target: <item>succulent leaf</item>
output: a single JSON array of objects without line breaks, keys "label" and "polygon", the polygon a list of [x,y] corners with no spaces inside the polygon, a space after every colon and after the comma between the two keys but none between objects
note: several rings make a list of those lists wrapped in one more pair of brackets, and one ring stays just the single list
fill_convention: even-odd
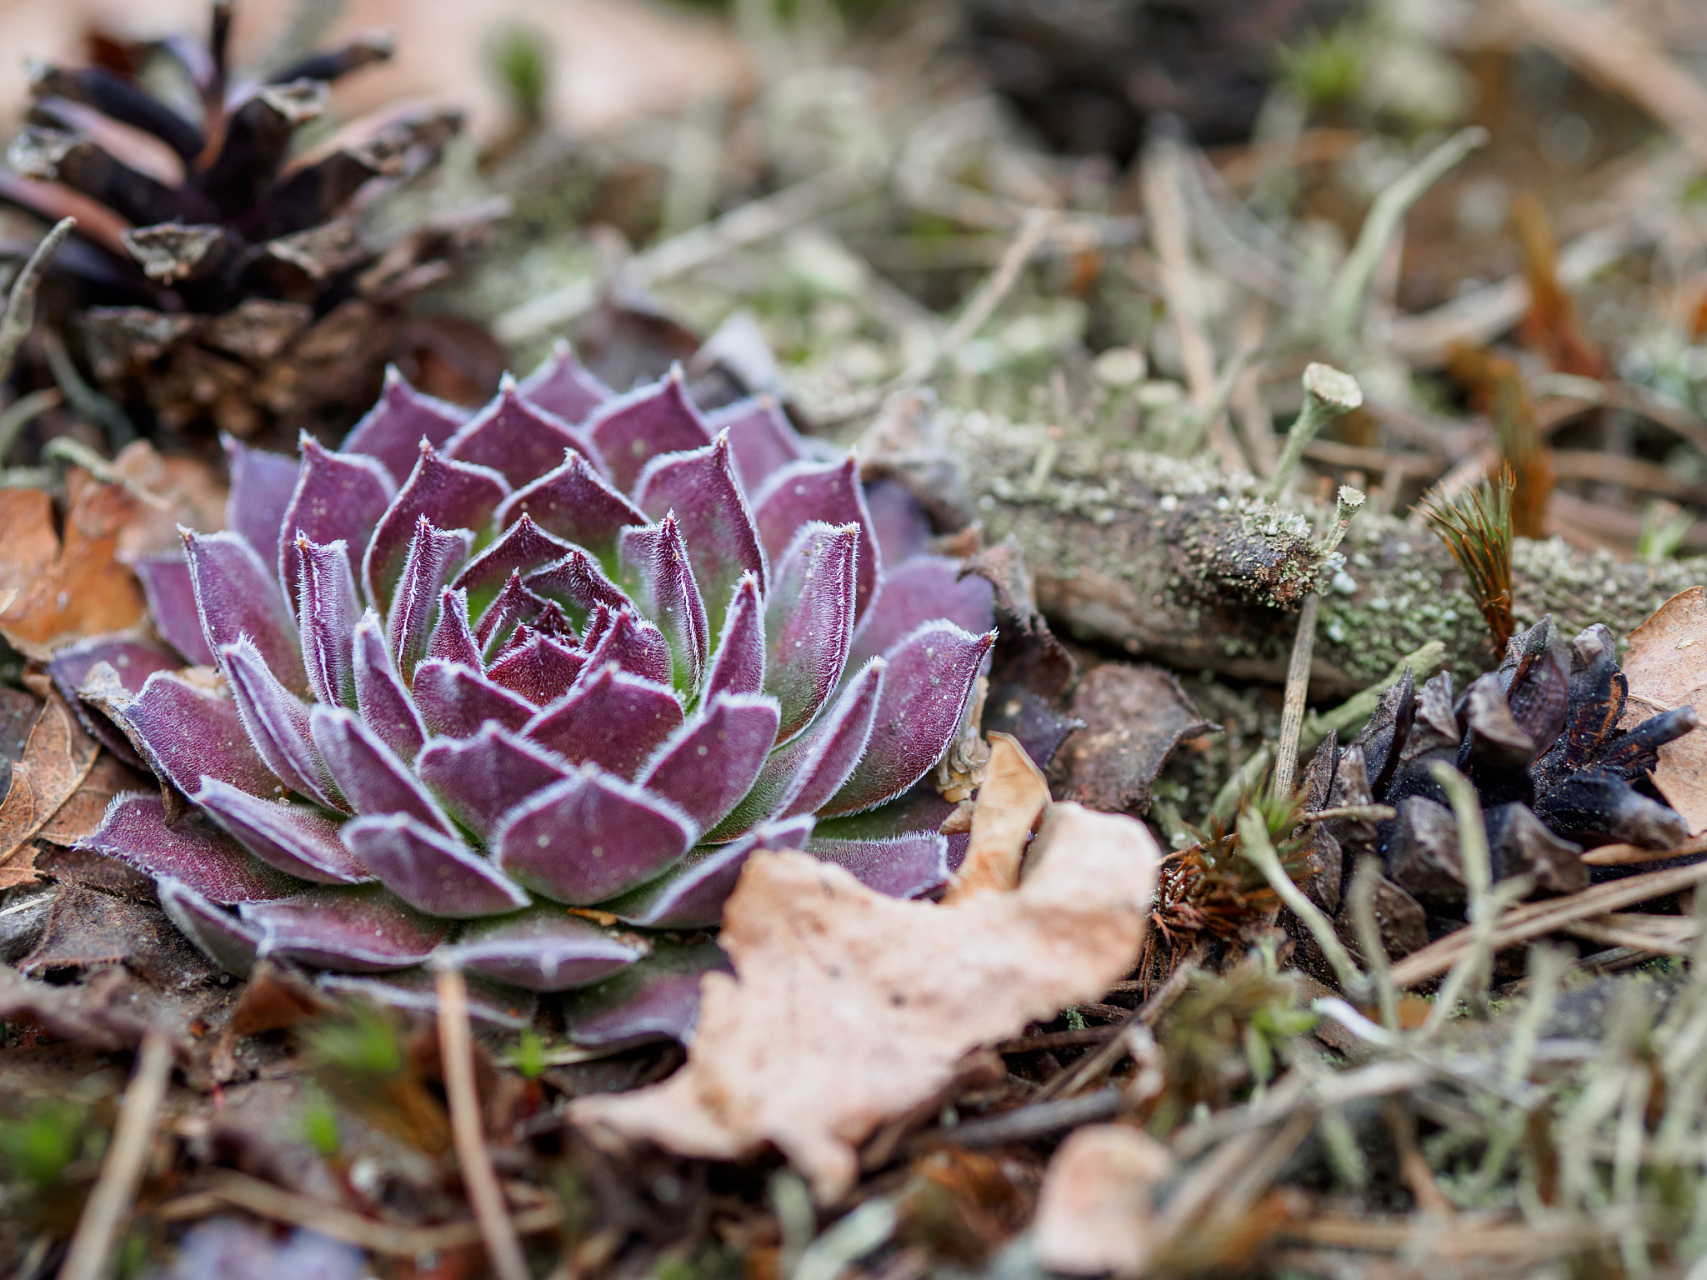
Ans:
[{"label": "succulent leaf", "polygon": [[279,792],[279,783],[253,747],[235,702],[219,697],[171,672],[158,672],[148,678],[137,697],[108,709],[161,780],[187,795],[196,792],[204,775],[210,775],[252,794],[268,798]]},{"label": "succulent leaf", "polygon": [[640,959],[647,952],[639,940],[616,935],[559,908],[548,906],[468,928],[456,944],[443,950],[443,959],[473,973],[531,990],[546,992],[566,990],[596,982]]},{"label": "succulent leaf", "polygon": [[678,929],[714,927],[720,920],[724,901],[733,890],[748,856],[755,849],[804,849],[813,828],[813,819],[806,817],[764,825],[742,837],[724,844],[700,844],[661,876],[603,905],[619,919],[631,924],[655,928]]},{"label": "succulent leaf", "polygon": [[573,763],[590,763],[623,778],[632,778],[650,756],[684,721],[679,702],[666,687],[621,669],[616,663],[588,668],[569,692],[534,715],[523,730],[525,736]]},{"label": "succulent leaf", "polygon": [[301,442],[303,463],[296,487],[273,542],[256,550],[277,560],[279,577],[292,604],[298,599],[298,537],[305,537],[320,546],[342,541],[352,558],[352,571],[359,568],[357,561],[378,523],[396,497],[395,486],[387,470],[372,458],[358,453],[333,453],[305,433]]},{"label": "succulent leaf", "polygon": [[296,540],[300,590],[297,613],[302,646],[302,656],[310,689],[319,702],[356,707],[353,643],[353,630],[360,611],[349,556],[342,540],[321,547],[302,535]]},{"label": "succulent leaf", "polygon": [[418,711],[397,670],[376,614],[370,608],[356,626],[352,636],[352,664],[358,711],[362,720],[389,748],[406,762],[414,759],[427,735]]},{"label": "succulent leaf", "polygon": [[518,571],[525,576],[555,563],[574,550],[569,544],[544,532],[525,511],[522,516],[460,571],[451,585],[468,593],[477,612],[498,593],[513,573]]},{"label": "succulent leaf", "polygon": [[509,913],[530,905],[529,895],[461,841],[437,832],[404,813],[356,818],[344,825],[342,836],[352,855],[389,889],[408,904],[431,915],[456,919],[468,919]]},{"label": "succulent leaf", "polygon": [[760,695],[720,694],[667,738],[641,771],[636,782],[675,804],[703,830],[711,829],[734,808],[755,782],[776,738],[781,713],[775,699]]},{"label": "succulent leaf", "polygon": [[342,810],[345,806],[337,785],[317,749],[310,728],[309,707],[277,681],[258,648],[246,636],[218,650],[234,700],[253,747],[269,769],[286,787],[327,807]]},{"label": "succulent leaf", "polygon": [[340,841],[339,824],[313,805],[258,798],[209,776],[191,798],[255,857],[281,871],[312,883],[353,884],[374,878]]},{"label": "succulent leaf", "polygon": [[538,706],[546,705],[567,691],[588,661],[588,656],[555,638],[524,627],[517,633],[530,632],[520,644],[513,644],[489,668],[488,675],[494,683]]},{"label": "succulent leaf", "polygon": [[688,397],[681,368],[675,367],[660,381],[604,403],[589,418],[585,425],[616,486],[630,492],[647,463],[656,456],[701,448],[711,442],[711,434],[699,412]]},{"label": "succulent leaf", "polygon": [[783,709],[778,741],[785,742],[799,734],[817,715],[839,681],[849,655],[854,626],[854,606],[860,533],[858,524],[831,525],[814,521],[799,528],[782,557],[767,601],[765,691],[778,699]]},{"label": "succulent leaf", "polygon": [[422,440],[439,449],[456,433],[468,416],[466,411],[414,389],[392,365],[387,367],[380,400],[350,431],[340,448],[346,453],[367,455],[380,461],[398,485],[405,482],[416,465]]},{"label": "succulent leaf", "polygon": [[137,558],[131,566],[142,584],[149,610],[161,635],[176,651],[193,664],[212,666],[215,660],[201,624],[188,562],[181,552],[150,554]]},{"label": "succulent leaf", "polygon": [[854,606],[854,622],[857,626],[876,598],[883,572],[878,544],[860,484],[856,462],[851,455],[840,463],[800,462],[773,474],[753,503],[762,542],[773,562],[784,555],[801,527],[811,521],[836,525],[857,524],[860,532]]},{"label": "succulent leaf", "polygon": [[238,977],[247,977],[256,959],[261,937],[260,927],[249,924],[182,882],[166,874],[156,873],[156,896],[165,914],[192,943],[226,972]]},{"label": "succulent leaf", "polygon": [[689,1040],[698,1019],[700,982],[704,973],[731,968],[728,959],[712,941],[687,944],[658,943],[652,955],[595,986],[569,996],[565,1002],[565,1015],[575,1041],[590,1046],[636,1043],[656,1039]]},{"label": "succulent leaf", "polygon": [[279,542],[280,532],[297,485],[302,461],[272,452],[253,448],[227,435],[222,440],[227,456],[231,484],[226,507],[226,526],[243,536],[263,559],[271,555]]},{"label": "succulent leaf", "polygon": [[528,514],[542,530],[592,554],[606,566],[613,568],[619,536],[624,528],[645,523],[645,515],[630,500],[604,480],[588,460],[573,452],[556,468],[513,493],[498,510],[497,523],[506,528]]},{"label": "succulent leaf", "polygon": [[244,921],[260,929],[259,955],[277,957],[335,971],[362,973],[406,968],[423,963],[450,931],[450,922],[415,911],[378,884],[349,887],[316,886],[288,898],[244,903],[238,908]]},{"label": "succulent leaf", "polygon": [[483,724],[490,722],[518,731],[528,724],[538,710],[535,705],[497,684],[478,671],[461,664],[432,660],[418,667],[412,692],[423,721],[432,736],[451,738],[467,738],[478,732]]},{"label": "succulent leaf", "polygon": [[918,556],[885,572],[881,594],[854,639],[850,663],[858,663],[888,651],[918,627],[933,620],[946,620],[973,634],[983,634],[994,626],[994,588],[985,577],[963,572],[959,561],[937,556]]},{"label": "succulent leaf", "polygon": [[921,832],[879,839],[849,840],[815,837],[806,843],[805,850],[815,856],[843,867],[870,888],[893,897],[906,898],[915,897],[941,887],[949,878],[946,838],[935,832]]},{"label": "succulent leaf", "polygon": [[296,626],[272,573],[244,538],[230,531],[204,535],[185,530],[182,536],[202,627],[209,651],[223,660],[222,648],[247,636],[277,681],[296,695],[309,690]]},{"label": "succulent leaf", "polygon": [[412,684],[416,667],[426,653],[442,589],[467,555],[473,543],[473,534],[467,529],[446,530],[435,527],[425,515],[420,516],[387,614],[386,638],[398,670],[406,686]]},{"label": "succulent leaf", "polygon": [[736,470],[747,494],[757,494],[772,474],[809,456],[802,442],[773,396],[761,395],[730,404],[706,416],[708,431],[727,436]]},{"label": "succulent leaf", "polygon": [[169,825],[163,800],[158,794],[124,793],[112,799],[98,828],[77,846],[117,859],[147,874],[173,878],[213,903],[229,905],[283,898],[302,888],[302,882],[248,856],[234,839],[195,816]]},{"label": "succulent leaf", "polygon": [[344,709],[315,706],[310,717],[314,740],[331,772],[356,814],[365,815],[408,814],[451,837],[456,835],[454,826],[408,767],[388,746],[354,715]]},{"label": "succulent leaf", "polygon": [[675,514],[708,615],[723,616],[743,574],[755,574],[762,588],[767,579],[768,566],[744,492],[734,472],[728,438],[720,435],[710,446],[685,453],[661,455],[650,462],[637,483],[636,496],[641,509],[654,519]]},{"label": "succulent leaf", "polygon": [[612,390],[584,368],[576,358],[566,340],[559,338],[554,343],[550,355],[517,386],[520,394],[535,405],[552,413],[569,423],[581,423],[600,405],[614,396]]},{"label": "succulent leaf", "polygon": [[656,524],[625,530],[620,537],[618,555],[622,581],[642,613],[658,627],[669,645],[676,689],[685,691],[697,688],[710,650],[706,610],[677,521],[671,513]]},{"label": "succulent leaf", "polygon": [[649,622],[636,616],[628,607],[613,611],[601,608],[591,619],[584,645],[586,670],[597,671],[612,662],[623,670],[668,688],[671,681],[673,666],[669,647],[661,631]]},{"label": "succulent leaf", "polygon": [[429,742],[416,761],[420,777],[455,818],[487,845],[491,845],[494,830],[501,816],[530,796],[570,776],[572,769],[559,756],[495,723],[488,723],[472,736],[459,740],[436,740]]},{"label": "succulent leaf", "polygon": [[392,594],[401,576],[418,521],[423,515],[440,528],[472,530],[483,528],[499,504],[509,493],[509,487],[499,474],[486,468],[445,459],[423,440],[416,466],[379,522],[367,546],[363,566],[363,580],[370,605],[383,610],[389,608]]},{"label": "succulent leaf", "polygon": [[522,397],[513,379],[507,373],[496,398],[467,421],[444,447],[445,457],[485,466],[501,474],[514,488],[525,484],[561,463],[567,451],[595,457],[593,445],[565,420]]},{"label": "succulent leaf", "polygon": [[592,765],[585,765],[568,778],[528,798],[503,816],[494,834],[498,865],[512,878],[545,897],[572,904],[595,904],[653,878],[684,855],[697,833],[694,823],[672,804]]}]

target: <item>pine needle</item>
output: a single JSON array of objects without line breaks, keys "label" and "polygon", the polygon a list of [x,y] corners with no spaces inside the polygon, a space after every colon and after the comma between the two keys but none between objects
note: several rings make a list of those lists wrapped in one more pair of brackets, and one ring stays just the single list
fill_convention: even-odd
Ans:
[{"label": "pine needle", "polygon": [[1463,495],[1457,502],[1443,502],[1435,494],[1425,495],[1421,509],[1427,524],[1442,540],[1468,579],[1468,585],[1488,627],[1497,659],[1502,657],[1515,628],[1512,607],[1512,499],[1516,480],[1508,464],[1502,466],[1498,476]]}]

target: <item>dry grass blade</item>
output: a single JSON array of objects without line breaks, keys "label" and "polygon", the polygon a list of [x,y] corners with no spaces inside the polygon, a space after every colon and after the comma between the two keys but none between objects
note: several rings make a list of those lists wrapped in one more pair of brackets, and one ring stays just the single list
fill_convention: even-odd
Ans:
[{"label": "dry grass blade", "polygon": [[1582,861],[1589,866],[1613,866],[1646,864],[1672,860],[1691,855],[1707,852],[1707,834],[1696,836],[1672,849],[1660,851],[1629,844],[1610,844],[1587,850],[1582,855]]},{"label": "dry grass blade", "polygon": [[1515,480],[1509,468],[1502,468],[1500,474],[1455,502],[1441,501],[1434,493],[1426,497],[1421,509],[1428,526],[1441,538],[1469,581],[1468,585],[1488,627],[1497,658],[1503,656],[1507,642],[1516,629],[1512,611],[1511,506]]},{"label": "dry grass blade", "polygon": [[140,1183],[170,1078],[173,1054],[170,1040],[162,1032],[152,1031],[143,1038],[134,1076],[124,1095],[114,1137],[103,1162],[99,1179],[86,1205],[59,1276],[61,1280],[100,1280],[107,1275],[111,1252]]},{"label": "dry grass blade", "polygon": [[454,1141],[462,1174],[488,1256],[499,1280],[528,1280],[531,1276],[513,1224],[509,1220],[484,1137],[475,1080],[466,983],[459,971],[446,967],[436,974],[440,1046]]}]

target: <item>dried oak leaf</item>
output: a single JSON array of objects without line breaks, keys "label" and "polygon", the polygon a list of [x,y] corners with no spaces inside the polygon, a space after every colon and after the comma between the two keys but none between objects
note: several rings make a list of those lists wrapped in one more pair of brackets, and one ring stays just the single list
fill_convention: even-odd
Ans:
[{"label": "dried oak leaf", "polygon": [[1150,787],[1171,753],[1181,743],[1215,728],[1204,720],[1171,673],[1152,667],[1109,662],[1088,673],[1074,695],[1073,714],[1085,724],[1065,741],[1050,773],[1063,797],[1103,811],[1145,813],[1150,805]]},{"label": "dried oak leaf", "polygon": [[855,1147],[887,1119],[902,1114],[946,1085],[964,1054],[1074,1003],[1097,998],[1131,966],[1141,943],[1160,852],[1146,829],[1135,820],[1058,803],[1048,808],[1016,891],[984,891],[952,905],[897,900],[868,890],[842,869],[797,852],[754,853],[726,907],[721,941],[737,972],[704,977],[699,1025],[684,1069],[660,1085],[630,1093],[579,1099],[570,1114],[596,1136],[652,1140],[680,1154],[733,1160],[772,1142],[805,1174],[821,1202],[834,1202],[852,1188],[859,1169]]},{"label": "dried oak leaf", "polygon": [[90,774],[100,747],[85,731],[58,691],[51,690],[25,745],[24,754],[12,767],[11,785],[0,805],[0,890],[35,880],[33,838],[52,822]]},{"label": "dried oak leaf", "polygon": [[129,631],[146,616],[142,590],[131,572],[115,558],[121,533],[141,505],[121,487],[99,483],[77,467],[67,472],[68,508],[62,540],[54,531],[51,498],[39,490],[0,490],[0,632],[18,651],[44,662],[58,649],[89,636]]},{"label": "dried oak leaf", "polygon": [[1143,1273],[1151,1251],[1154,1188],[1171,1173],[1172,1161],[1169,1150],[1141,1130],[1121,1124],[1086,1125],[1071,1134],[1051,1159],[1040,1190],[1034,1226],[1038,1260],[1048,1271],[1071,1275],[1137,1275]]},{"label": "dried oak leaf", "polygon": [[[1622,669],[1630,691],[1619,727],[1629,729],[1655,715],[1680,706],[1691,706],[1707,721],[1707,591],[1697,585],[1674,596],[1631,633]],[[1707,830],[1707,730],[1697,729],[1661,746],[1653,780],[1665,799],[1684,816],[1693,834]]]}]

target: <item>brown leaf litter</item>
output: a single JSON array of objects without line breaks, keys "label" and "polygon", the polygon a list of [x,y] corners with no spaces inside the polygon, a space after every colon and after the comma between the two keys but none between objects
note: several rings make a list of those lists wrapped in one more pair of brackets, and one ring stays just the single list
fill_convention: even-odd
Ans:
[{"label": "brown leaf litter", "polygon": [[[47,687],[45,703],[25,745],[24,754],[12,767],[11,785],[0,805],[0,890],[35,880],[33,839],[51,825],[88,778],[99,754],[99,745],[84,731],[76,716],[57,691]],[[66,820],[74,825],[84,805]]]},{"label": "brown leaf litter", "polygon": [[[1068,803],[1050,803],[1014,890],[997,883],[942,904],[896,900],[871,891],[838,868],[797,852],[756,853],[726,907],[721,941],[737,973],[705,976],[699,1025],[684,1068],[665,1083],[624,1095],[583,1098],[571,1107],[571,1117],[604,1140],[650,1139],[679,1154],[733,1160],[773,1143],[804,1174],[820,1202],[833,1203],[849,1193],[860,1173],[856,1147],[882,1124],[941,1092],[968,1051],[1009,1038],[1067,1006],[1097,999],[1131,968],[1142,941],[1160,851],[1141,822]],[[978,806],[1025,812],[1005,777],[1025,788],[1023,770],[992,770]],[[999,824],[1022,840],[1028,825],[1004,817]]]},{"label": "brown leaf litter", "polygon": [[1139,1275],[1150,1259],[1154,1190],[1172,1172],[1173,1160],[1169,1150],[1140,1129],[1120,1124],[1088,1125],[1073,1132],[1053,1155],[1040,1191],[1034,1225],[1038,1261],[1049,1271],[1072,1275]]},{"label": "brown leaf litter", "polygon": [[[1629,635],[1629,651],[1621,666],[1630,690],[1620,727],[1629,728],[1662,712],[1686,705],[1694,707],[1707,722],[1707,591],[1697,585],[1674,596]],[[1694,835],[1707,830],[1707,730],[1698,730],[1661,746],[1653,780],[1668,802],[1685,817]]]},{"label": "brown leaf litter", "polygon": [[1216,728],[1200,715],[1173,674],[1156,667],[1107,662],[1086,674],[1074,695],[1073,714],[1085,724],[1064,742],[1051,774],[1066,779],[1061,797],[1101,811],[1143,814],[1149,809],[1151,785],[1176,747]]},{"label": "brown leaf litter", "polygon": [[30,657],[44,660],[59,648],[91,636],[128,631],[143,622],[146,607],[141,589],[129,569],[116,560],[119,534],[134,512],[136,503],[122,488],[101,483],[74,467],[67,474],[68,504],[62,539],[54,530],[51,497],[39,489],[0,490],[0,632],[13,646]]}]

